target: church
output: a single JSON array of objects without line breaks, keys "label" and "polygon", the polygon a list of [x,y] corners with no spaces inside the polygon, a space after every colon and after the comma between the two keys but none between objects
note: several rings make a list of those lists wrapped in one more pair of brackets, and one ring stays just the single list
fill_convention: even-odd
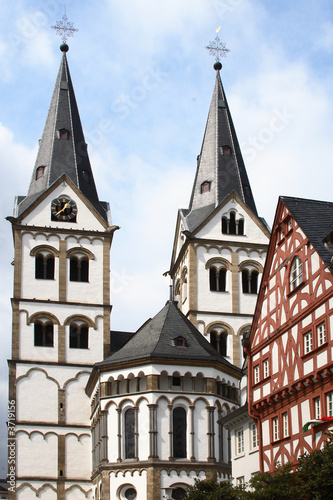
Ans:
[{"label": "church", "polygon": [[[250,463],[249,473],[271,468],[274,458],[270,443],[262,438],[268,436],[277,411],[283,433],[283,398],[292,398],[281,381],[270,379],[275,350],[284,348],[284,340],[275,346],[265,325],[276,320],[265,308],[258,308],[252,330],[251,326],[259,292],[260,304],[268,300],[270,276],[265,260],[273,261],[276,251],[283,252],[286,239],[301,241],[308,232],[293,200],[282,199],[271,242],[268,225],[258,214],[221,78],[221,62],[214,63],[215,83],[188,208],[178,210],[169,274],[172,281],[170,300],[134,332],[112,331],[110,295],[110,251],[119,226],[112,224],[109,203],[99,200],[67,60],[68,44],[61,46],[62,57],[27,196],[17,196],[13,215],[6,218],[12,225],[14,248],[14,288],[12,302],[12,355],[9,361],[9,400],[14,402],[16,410],[15,485],[9,492],[11,499],[28,500],[37,498],[72,500],[90,499],[179,500],[194,480],[217,476],[218,480],[231,478],[231,457],[244,455],[244,434],[240,433],[239,422],[245,419],[256,445],[254,456],[263,463]],[[314,254],[310,240],[302,243],[302,262],[311,261],[322,285],[319,292],[327,301],[326,313],[313,311],[316,328],[324,322],[327,332],[330,320],[332,280],[327,248],[324,267]],[[308,394],[315,387],[314,401],[331,376],[325,364],[305,373],[292,390]],[[303,280],[288,292],[288,300],[302,309],[305,290]],[[250,391],[250,417],[247,411],[247,382],[241,367],[248,366]],[[315,354],[321,354],[328,344],[322,332],[322,342]],[[302,354],[304,361],[310,361],[312,349]],[[303,323],[302,338],[308,333],[308,325]],[[281,259],[291,266],[289,255]],[[332,242],[332,236],[326,233],[328,244]]]}]

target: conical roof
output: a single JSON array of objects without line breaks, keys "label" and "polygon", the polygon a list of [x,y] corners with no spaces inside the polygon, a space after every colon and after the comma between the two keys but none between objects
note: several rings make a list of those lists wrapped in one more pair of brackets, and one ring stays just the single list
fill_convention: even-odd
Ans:
[{"label": "conical roof", "polygon": [[[236,133],[219,72],[217,69],[214,89],[210,107],[200,154],[198,158],[197,169],[190,202],[189,209],[183,211],[185,216],[196,212],[195,220],[199,220],[201,215],[196,211],[203,212],[207,217],[207,213],[215,209],[230,193],[235,192],[257,217],[257,212],[254,199],[242,156]],[[209,182],[209,189],[204,191],[202,187],[205,182]]]},{"label": "conical roof", "polygon": [[[105,205],[99,201],[88,154],[76,100],[65,51],[64,50],[42,137],[39,144],[39,149],[27,197],[22,200],[19,205],[19,215],[44,192],[65,173],[81,192],[95,207],[105,220],[107,220]],[[43,167],[43,175],[38,174],[39,167]]]},{"label": "conical roof", "polygon": [[[102,362],[96,364],[95,366],[99,367],[137,360],[162,359],[174,360],[180,365],[182,360],[217,362],[233,370],[240,372],[239,368],[233,365],[220,355],[184,315],[173,302],[169,301],[159,313],[144,324],[120,350],[112,354]],[[182,337],[184,345],[177,345],[176,339]]]}]

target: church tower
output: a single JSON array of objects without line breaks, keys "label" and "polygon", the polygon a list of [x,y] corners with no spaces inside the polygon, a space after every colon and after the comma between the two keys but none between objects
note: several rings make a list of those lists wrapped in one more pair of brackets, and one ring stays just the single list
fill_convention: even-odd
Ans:
[{"label": "church tower", "polygon": [[269,231],[264,220],[258,217],[255,203],[220,75],[221,64],[218,60],[214,66],[216,73],[215,84],[202,145],[197,161],[197,166],[192,193],[188,209],[180,209],[178,213],[170,270],[170,274],[173,282],[174,300],[178,301],[179,308],[220,353],[237,366],[242,366],[243,360],[241,353],[241,338],[250,329],[269,239]]},{"label": "church tower", "polygon": [[12,301],[12,358],[9,362],[9,399],[16,413],[15,470],[16,488],[9,488],[12,499],[27,499],[45,496],[50,499],[75,499],[92,498],[91,467],[90,401],[84,390],[94,363],[108,357],[110,345],[110,248],[116,226],[112,226],[108,204],[99,200],[90,163],[67,61],[68,44],[61,45],[63,55],[27,196],[18,196],[15,201],[14,215],[7,218],[12,224],[14,244],[14,289]]}]

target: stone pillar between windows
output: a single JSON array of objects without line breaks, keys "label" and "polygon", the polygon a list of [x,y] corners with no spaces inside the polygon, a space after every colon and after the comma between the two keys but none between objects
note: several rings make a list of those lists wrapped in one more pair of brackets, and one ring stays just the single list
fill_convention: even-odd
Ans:
[{"label": "stone pillar between windows", "polygon": [[147,500],[155,500],[160,499],[161,495],[161,483],[160,470],[155,467],[148,467],[147,470]]},{"label": "stone pillar between windows", "polygon": [[168,405],[169,415],[169,457],[169,461],[173,461],[173,435],[172,416],[173,407],[172,405]]},{"label": "stone pillar between windows", "polygon": [[66,249],[66,240],[60,240],[59,245],[59,301],[64,302],[66,301],[66,291],[67,287],[66,278],[66,266],[67,262]]},{"label": "stone pillar between windows", "polygon": [[122,444],[121,441],[122,436],[121,433],[121,418],[122,414],[121,409],[117,408],[118,418],[118,428],[117,432],[118,442],[118,456],[117,461],[119,464],[122,460],[121,445]]},{"label": "stone pillar between windows", "polygon": [[190,455],[190,459],[193,463],[195,461],[194,448],[194,441],[195,437],[194,426],[194,412],[195,408],[194,404],[189,406],[190,412]]},{"label": "stone pillar between windows", "polygon": [[12,301],[12,358],[14,359],[18,359],[19,357],[19,347],[20,329],[19,310],[19,306],[18,302],[14,299]]},{"label": "stone pillar between windows", "polygon": [[197,260],[196,249],[193,243],[190,243],[189,246],[188,269],[188,292],[189,308],[190,312],[189,319],[195,327],[197,324],[197,302],[198,304],[197,295]]},{"label": "stone pillar between windows", "polygon": [[238,257],[238,253],[234,252],[231,255],[231,282],[232,290],[231,288],[232,298],[232,312],[238,314],[239,314],[240,310],[239,286],[239,274]]},{"label": "stone pillar between windows", "polygon": [[240,343],[241,345],[241,340],[239,336],[233,335],[232,339],[233,341],[233,349],[232,362],[237,366],[241,367],[241,348]]},{"label": "stone pillar between windows", "polygon": [[157,405],[155,404],[150,404],[148,405],[149,411],[149,434],[150,438],[149,443],[149,457],[148,457],[150,461],[155,459],[158,458],[157,449]]},{"label": "stone pillar between windows", "polygon": [[58,388],[58,424],[65,424],[66,419],[65,404],[66,399],[65,398],[65,389],[62,389]]},{"label": "stone pillar between windows", "polygon": [[65,332],[66,328],[65,325],[58,325],[58,362],[61,363],[65,363],[66,361],[66,337]]},{"label": "stone pillar between windows", "polygon": [[147,375],[147,390],[150,391],[158,390],[158,375]]},{"label": "stone pillar between windows", "polygon": [[207,410],[208,430],[207,434],[208,438],[208,454],[207,461],[210,462],[216,462],[215,453],[215,449],[214,440],[215,436],[214,427],[214,413],[215,407],[206,406]]},{"label": "stone pillar between windows", "polygon": [[109,472],[107,471],[102,471],[102,496],[103,500],[110,500],[110,483]]},{"label": "stone pillar between windows", "polygon": [[65,453],[65,443],[66,435],[58,435],[58,468],[57,491],[57,499],[61,500],[65,500]]},{"label": "stone pillar between windows", "polygon": [[195,392],[196,391],[195,387],[196,377],[192,377],[192,392]]},{"label": "stone pillar between windows", "polygon": [[215,393],[215,385],[216,383],[214,378],[207,378],[206,381],[206,392],[211,393]]}]

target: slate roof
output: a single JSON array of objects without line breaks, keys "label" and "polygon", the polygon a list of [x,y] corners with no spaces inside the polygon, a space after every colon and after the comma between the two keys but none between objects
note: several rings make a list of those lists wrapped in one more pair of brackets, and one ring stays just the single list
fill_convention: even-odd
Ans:
[{"label": "slate roof", "polygon": [[329,202],[283,196],[281,199],[293,217],[297,222],[309,240],[324,262],[329,268],[333,254],[324,245],[323,241],[328,235],[332,228],[333,218],[333,203]]},{"label": "slate roof", "polygon": [[[39,145],[39,149],[27,197],[19,202],[18,216],[27,208],[61,176],[65,173],[98,211],[105,221],[107,221],[107,203],[99,201],[87,149],[75,96],[65,51],[62,58],[43,133]],[[36,180],[36,171],[39,166],[46,166],[45,175]],[[69,133],[69,139],[59,139],[59,132],[65,128]]]},{"label": "slate roof", "polygon": [[[217,362],[237,372],[242,372],[239,368],[233,365],[217,352],[203,336],[182,313],[173,302],[169,301],[159,313],[143,325],[123,347],[95,366],[100,367],[135,360],[164,359],[175,360],[179,365],[184,360]],[[186,347],[175,347],[174,338],[181,336],[185,339]]]},{"label": "slate roof", "polygon": [[[229,108],[223,87],[219,71],[217,69],[215,84],[202,145],[201,152],[199,156],[196,174],[189,207],[190,213],[186,219],[191,219],[192,213],[196,212],[188,226],[194,227],[198,220],[202,221],[204,216],[203,209],[211,205],[210,212],[220,204],[233,190],[251,210],[257,217],[257,212],[253,196]],[[209,192],[201,194],[201,184],[207,180],[212,184]],[[226,145],[231,147],[231,155],[221,154],[221,147]]]}]

